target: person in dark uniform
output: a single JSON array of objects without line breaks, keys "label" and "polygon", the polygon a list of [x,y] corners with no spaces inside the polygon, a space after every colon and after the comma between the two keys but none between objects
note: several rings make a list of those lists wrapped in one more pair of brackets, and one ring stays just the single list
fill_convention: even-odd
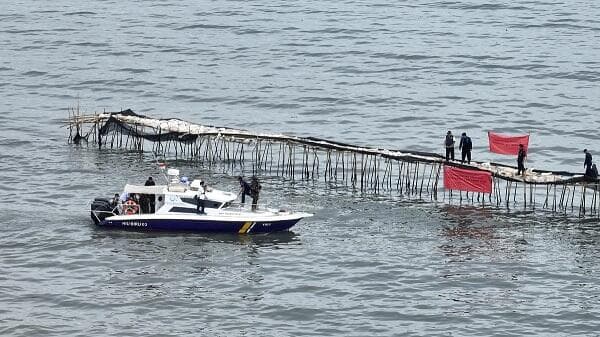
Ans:
[{"label": "person in dark uniform", "polygon": [[455,143],[454,138],[451,132],[452,131],[448,131],[446,136],[445,139],[445,143],[446,155],[445,157],[447,162],[449,159],[453,160],[455,159],[454,154],[454,147]]},{"label": "person in dark uniform", "polygon": [[463,132],[461,138],[459,146],[459,150],[461,150],[461,165],[465,160],[465,156],[467,159],[467,163],[470,164],[471,157],[472,143],[471,138],[467,136],[467,134]]},{"label": "person in dark uniform", "polygon": [[518,175],[523,174],[524,176],[525,172],[524,161],[527,156],[526,152],[523,146],[523,144],[519,144],[519,148],[517,160],[518,168]]},{"label": "person in dark uniform", "polygon": [[[149,213],[154,213],[155,211],[155,194],[145,195],[145,199],[144,205],[146,205],[146,208]],[[145,182],[145,186],[156,186],[155,182],[152,177],[149,177],[147,181]]]},{"label": "person in dark uniform", "polygon": [[238,180],[240,184],[241,190],[240,189],[241,197],[241,203],[244,204],[245,202],[245,195],[252,196],[251,189],[250,185],[241,177],[243,176],[238,176]]},{"label": "person in dark uniform", "polygon": [[591,171],[589,176],[593,179],[598,179],[598,170],[596,166],[596,164],[592,164]]},{"label": "person in dark uniform", "polygon": [[586,170],[585,173],[586,176],[591,176],[592,165],[593,163],[592,154],[586,149],[582,150],[585,154],[584,166]]},{"label": "person in dark uniform", "polygon": [[251,189],[252,205],[252,211],[256,211],[258,206],[259,192],[260,194],[261,186],[258,180],[254,175],[251,180],[250,189]]}]

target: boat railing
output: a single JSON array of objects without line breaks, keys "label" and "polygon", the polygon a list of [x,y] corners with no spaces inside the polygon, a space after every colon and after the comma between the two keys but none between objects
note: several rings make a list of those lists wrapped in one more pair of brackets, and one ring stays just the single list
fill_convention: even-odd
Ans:
[{"label": "boat railing", "polygon": [[105,213],[115,215],[120,214],[119,209],[119,205],[116,205],[111,211],[103,210],[91,210],[95,213]]}]

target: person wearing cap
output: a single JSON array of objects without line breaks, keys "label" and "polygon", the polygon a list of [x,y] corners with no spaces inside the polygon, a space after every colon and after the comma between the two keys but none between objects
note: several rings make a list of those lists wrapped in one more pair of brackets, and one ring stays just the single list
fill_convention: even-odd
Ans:
[{"label": "person wearing cap", "polygon": [[446,136],[445,139],[445,143],[446,155],[445,157],[446,161],[450,160],[450,159],[454,161],[455,157],[454,156],[454,147],[455,143],[454,138],[451,132],[452,131],[448,131]]}]

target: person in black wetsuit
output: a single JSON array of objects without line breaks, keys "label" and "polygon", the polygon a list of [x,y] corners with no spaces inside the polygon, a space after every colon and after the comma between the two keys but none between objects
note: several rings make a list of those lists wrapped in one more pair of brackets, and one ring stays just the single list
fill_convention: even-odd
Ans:
[{"label": "person in black wetsuit", "polygon": [[241,177],[243,176],[238,176],[238,180],[241,188],[240,192],[241,194],[241,203],[244,204],[245,202],[245,195],[252,196],[251,188],[249,184]]},{"label": "person in black wetsuit", "polygon": [[527,156],[526,152],[523,146],[523,144],[519,144],[519,148],[517,160],[518,168],[518,175],[523,174],[524,176],[525,172],[524,161]]},{"label": "person in black wetsuit", "polygon": [[[144,204],[148,206],[145,207],[149,213],[154,213],[155,211],[155,197],[154,193],[149,195],[145,195],[146,202],[145,200]],[[147,181],[145,182],[145,186],[156,186],[155,182],[152,177],[149,177]]]},{"label": "person in black wetsuit", "polygon": [[467,134],[463,132],[461,138],[459,146],[459,150],[461,150],[461,164],[463,164],[465,160],[465,156],[467,159],[467,163],[470,164],[471,157],[472,143],[471,138],[467,136]]}]

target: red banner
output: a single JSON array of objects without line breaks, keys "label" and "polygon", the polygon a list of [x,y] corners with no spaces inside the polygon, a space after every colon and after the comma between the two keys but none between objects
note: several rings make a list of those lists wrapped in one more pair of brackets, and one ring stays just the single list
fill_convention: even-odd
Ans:
[{"label": "red banner", "polygon": [[519,150],[519,144],[522,144],[526,152],[528,148],[529,139],[529,135],[522,135],[514,136],[488,132],[489,144],[489,148],[491,152],[502,154],[517,155]]},{"label": "red banner", "polygon": [[444,187],[448,189],[475,192],[488,193],[492,193],[492,179],[491,172],[475,170],[465,169],[444,165]]}]

